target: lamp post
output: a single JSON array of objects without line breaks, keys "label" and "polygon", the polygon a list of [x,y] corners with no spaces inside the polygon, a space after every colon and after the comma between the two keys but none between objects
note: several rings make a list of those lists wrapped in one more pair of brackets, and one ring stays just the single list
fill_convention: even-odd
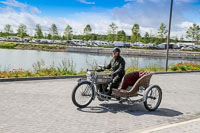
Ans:
[{"label": "lamp post", "polygon": [[166,62],[166,73],[168,70],[168,59],[169,51],[170,37],[171,23],[172,15],[173,1],[174,0],[171,0],[170,12],[169,23],[168,32],[167,45],[167,49]]}]

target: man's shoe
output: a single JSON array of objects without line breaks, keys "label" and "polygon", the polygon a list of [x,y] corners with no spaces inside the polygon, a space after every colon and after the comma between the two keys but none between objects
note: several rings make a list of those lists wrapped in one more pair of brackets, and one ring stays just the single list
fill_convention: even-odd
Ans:
[{"label": "man's shoe", "polygon": [[116,100],[120,101],[122,99],[120,97],[116,97]]}]

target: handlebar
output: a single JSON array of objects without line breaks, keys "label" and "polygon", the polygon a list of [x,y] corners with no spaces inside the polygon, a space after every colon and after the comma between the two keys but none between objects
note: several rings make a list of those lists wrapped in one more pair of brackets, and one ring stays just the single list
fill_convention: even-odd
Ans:
[{"label": "handlebar", "polygon": [[101,72],[107,69],[104,68],[104,65],[99,65],[99,67],[98,65],[99,69],[92,70],[88,69],[86,70],[89,71],[96,72],[94,71],[98,72]]},{"label": "handlebar", "polygon": [[87,69],[87,71],[95,71],[97,70],[93,70]]}]

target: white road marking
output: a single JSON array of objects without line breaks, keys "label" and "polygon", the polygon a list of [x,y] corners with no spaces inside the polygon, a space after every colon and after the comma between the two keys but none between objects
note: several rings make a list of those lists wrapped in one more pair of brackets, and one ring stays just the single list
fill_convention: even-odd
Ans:
[{"label": "white road marking", "polygon": [[174,127],[186,124],[194,122],[200,121],[200,118],[196,118],[198,119],[194,119],[182,122],[172,124],[168,125],[166,125],[159,127],[151,129],[144,130],[142,131],[138,131],[138,133],[149,133],[161,130]]}]

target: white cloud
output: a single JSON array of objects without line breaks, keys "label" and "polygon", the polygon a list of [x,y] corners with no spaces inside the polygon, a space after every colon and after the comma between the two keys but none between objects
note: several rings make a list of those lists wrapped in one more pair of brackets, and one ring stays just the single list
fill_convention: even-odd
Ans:
[{"label": "white cloud", "polygon": [[15,0],[7,0],[5,1],[0,1],[0,3],[2,3],[9,6],[17,7],[22,8],[26,8],[27,6],[27,4],[24,4],[19,2]]},{"label": "white cloud", "polygon": [[[183,3],[184,2],[184,3],[198,2],[198,0],[174,0],[174,3],[179,3],[180,2],[180,3]],[[148,1],[151,1],[151,2],[162,2],[167,0],[148,0]],[[170,1],[168,0],[168,1]],[[147,1],[147,0],[146,0]]]},{"label": "white cloud", "polygon": [[[135,2],[128,2],[127,4],[120,8],[114,8],[113,11],[112,20],[117,21],[119,21],[119,23],[125,23],[131,25],[135,24],[139,24],[142,35],[147,31],[148,32],[152,32],[152,34],[157,34],[157,30],[159,27],[161,23],[165,23],[168,29],[169,17],[170,0],[145,0],[141,3],[140,3],[135,0]],[[199,9],[194,7],[187,3],[191,2],[195,2],[197,0],[190,0],[192,1],[186,0],[176,0],[180,2],[178,3],[174,2],[174,5],[172,19],[171,36],[176,36],[181,37],[179,36],[185,35],[185,33],[188,27],[188,24],[183,22],[189,22],[190,24],[195,22],[195,20],[197,24],[199,16],[200,18]]]},{"label": "white cloud", "polygon": [[143,3],[145,1],[143,0],[125,0],[125,2],[134,2],[135,1],[139,3]]},{"label": "white cloud", "polygon": [[88,2],[85,0],[77,0],[80,2],[86,4],[95,4],[95,2]]},{"label": "white cloud", "polygon": [[177,27],[184,29],[188,28],[193,25],[193,22],[192,22],[184,21],[186,22],[182,22],[182,23],[177,25]]},{"label": "white cloud", "polygon": [[38,8],[31,6],[29,6],[29,10],[33,13],[41,13],[41,12]]},{"label": "white cloud", "polygon": [[[72,27],[75,34],[83,34],[83,30],[86,25],[89,24],[90,24],[92,28],[94,33],[96,33],[107,34],[107,30],[108,26],[112,21],[107,18],[103,16],[97,15],[95,18],[95,14],[84,14],[86,13],[75,14],[75,18],[78,18],[78,20],[62,18],[42,17],[37,16],[37,15],[26,12],[17,12],[6,8],[3,13],[0,13],[0,17],[1,19],[0,22],[0,31],[3,30],[5,25],[7,24],[11,24],[14,31],[15,32],[16,32],[19,25],[20,24],[22,23],[26,25],[28,29],[28,33],[32,35],[34,35],[35,31],[35,28],[36,24],[40,24],[42,28],[43,32],[48,33],[50,28],[51,24],[56,24],[58,28],[60,34],[63,34],[64,30],[68,23]],[[1,20],[5,20],[3,21],[1,21]],[[86,21],[89,20],[91,21]]]},{"label": "white cloud", "polygon": [[[91,25],[93,34],[94,33],[103,34],[107,34],[108,32],[109,25],[113,22],[118,26],[118,30],[123,30],[125,31],[127,35],[131,35],[131,29],[134,23],[129,23],[125,21],[122,22],[121,20],[115,19],[112,18],[103,14],[91,13],[83,13],[74,14],[75,19],[60,18],[44,17],[40,17],[34,14],[33,14],[26,12],[17,12],[9,8],[5,8],[6,12],[2,13],[0,13],[0,19],[1,17],[0,23],[0,31],[3,30],[4,26],[7,24],[11,24],[14,31],[15,32],[16,32],[19,25],[19,24],[23,23],[23,24],[27,25],[29,35],[34,35],[35,31],[35,28],[36,24],[40,24],[44,33],[48,33],[50,28],[51,24],[56,24],[58,28],[59,32],[59,34],[63,34],[64,30],[68,23],[71,27],[72,26],[74,34],[83,34],[83,30],[86,25],[89,24]],[[180,35],[180,36],[184,34],[185,32],[185,28],[187,28],[187,26],[192,24],[192,22],[185,22],[175,26],[179,29],[176,30],[172,29],[172,31],[171,35],[173,36]],[[140,31],[143,36],[146,32],[148,32],[152,35],[156,35],[158,27],[156,27],[145,25],[140,24]],[[149,19],[144,19],[147,20]]]},{"label": "white cloud", "polygon": [[[29,34],[33,35],[35,32],[35,25],[40,24],[44,32],[48,33],[51,24],[56,24],[58,28],[60,34],[63,34],[64,29],[68,24],[73,27],[74,34],[83,34],[83,30],[86,25],[89,24],[91,25],[93,33],[103,34],[107,34],[108,32],[109,25],[113,22],[118,26],[118,30],[125,30],[126,34],[131,35],[131,30],[132,26],[136,23],[140,25],[140,31],[143,36],[147,31],[152,35],[157,35],[157,30],[162,22],[168,25],[169,13],[169,1],[164,0],[160,4],[156,4],[149,1],[151,0],[145,1],[143,3],[137,2],[138,3],[131,2],[127,3],[127,4],[120,8],[116,8],[99,13],[93,12],[81,12],[76,14],[72,14],[73,18],[61,18],[45,17],[41,17],[33,13],[40,13],[41,11],[29,5],[25,8],[29,8],[29,10],[15,11],[13,7],[8,6],[4,8],[0,8],[0,32],[6,24],[11,24],[14,31],[16,32],[18,25],[22,23],[27,25]],[[176,36],[181,37],[179,36],[185,35],[187,28],[193,24],[193,21],[189,20],[184,16],[183,11],[191,10],[193,9],[186,6],[176,7],[173,13],[172,23],[171,36]],[[153,0],[154,2],[158,2],[158,0]]]},{"label": "white cloud", "polygon": [[0,3],[2,3],[8,6],[9,7],[15,7],[19,8],[23,11],[27,10],[31,12],[32,13],[41,13],[41,11],[36,7],[22,3],[19,2],[15,0],[8,0],[4,1],[0,1]]},{"label": "white cloud", "polygon": [[184,2],[189,3],[194,2],[198,2],[198,0],[175,0],[175,2]]}]

